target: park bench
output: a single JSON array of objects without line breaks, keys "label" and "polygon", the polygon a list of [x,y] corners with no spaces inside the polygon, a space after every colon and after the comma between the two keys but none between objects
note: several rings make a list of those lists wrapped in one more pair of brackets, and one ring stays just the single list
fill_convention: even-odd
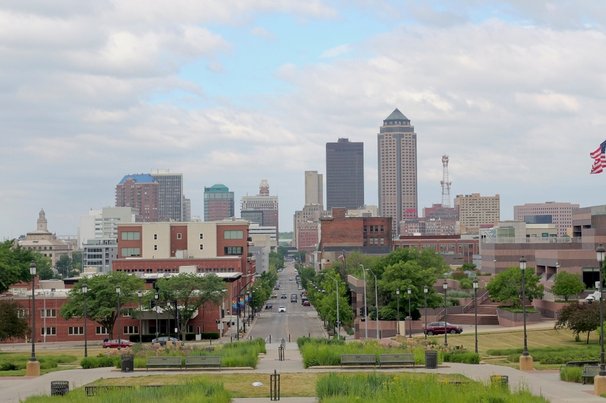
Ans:
[{"label": "park bench", "polygon": [[599,372],[599,366],[597,365],[585,365],[583,366],[582,379],[582,383],[585,384],[590,381],[592,381],[589,383],[593,383],[593,379]]},{"label": "park bench", "polygon": [[568,367],[572,366],[576,366],[580,367],[586,365],[598,365],[599,361],[595,360],[576,360],[574,361],[569,361],[564,364]]},{"label": "park bench", "polygon": [[150,368],[182,368],[182,357],[178,356],[154,356],[147,359],[146,367],[147,371]]},{"label": "park bench", "polygon": [[376,365],[376,356],[373,354],[345,354],[341,356],[341,365]]},{"label": "park bench", "polygon": [[217,368],[221,366],[221,356],[199,355],[201,356],[187,356],[185,359],[185,368],[204,367],[210,368],[213,367]]},{"label": "park bench", "polygon": [[415,361],[413,353],[400,353],[398,354],[383,354],[379,355],[379,366],[392,365],[410,365],[415,366]]}]

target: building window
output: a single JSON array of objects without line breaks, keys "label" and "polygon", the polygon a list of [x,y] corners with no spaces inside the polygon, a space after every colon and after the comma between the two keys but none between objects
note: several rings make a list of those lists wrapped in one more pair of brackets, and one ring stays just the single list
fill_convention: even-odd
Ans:
[{"label": "building window", "polygon": [[139,256],[141,255],[140,248],[122,248],[121,251],[121,255],[124,257]]},{"label": "building window", "polygon": [[108,333],[108,329],[102,326],[97,326],[95,331],[96,335],[107,335]]},{"label": "building window", "polygon": [[154,234],[153,239],[156,240],[158,239],[158,235],[156,234]]},{"label": "building window", "polygon": [[241,230],[227,230],[225,231],[224,232],[224,239],[243,239],[244,235],[244,232]]},{"label": "building window", "polygon": [[157,251],[158,249],[158,245],[154,245],[154,250]]},{"label": "building window", "polygon": [[29,310],[22,308],[18,308],[17,311],[17,317],[22,319],[27,317],[29,313]]},{"label": "building window", "polygon": [[138,326],[134,326],[130,325],[132,326],[124,326],[123,329],[123,334],[138,334]]},{"label": "building window", "polygon": [[204,234],[202,233],[199,234],[199,238],[200,240],[204,239]]},{"label": "building window", "polygon": [[140,240],[140,232],[122,232],[121,234],[122,240]]},{"label": "building window", "polygon": [[202,247],[205,245],[201,244],[199,246],[200,251],[201,250],[205,249]]},{"label": "building window", "polygon": [[43,318],[55,318],[56,316],[56,309],[45,309],[47,310],[42,309],[41,311],[40,309],[41,314],[40,317]]},{"label": "building window", "polygon": [[227,247],[224,247],[224,254],[227,255],[242,255],[243,253],[243,248],[238,246],[231,246]]},{"label": "building window", "polygon": [[56,335],[56,328],[54,327],[48,327],[44,328],[45,327],[41,328],[41,334],[42,336],[47,335]]},{"label": "building window", "polygon": [[182,238],[182,233],[177,233],[176,235],[176,239],[181,240]]},{"label": "building window", "polygon": [[84,333],[84,327],[80,326],[70,326],[68,329],[68,335],[83,335]]}]

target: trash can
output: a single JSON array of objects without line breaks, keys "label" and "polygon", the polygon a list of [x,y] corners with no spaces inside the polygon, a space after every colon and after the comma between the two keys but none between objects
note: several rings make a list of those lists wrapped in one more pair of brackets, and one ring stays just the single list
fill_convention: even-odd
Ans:
[{"label": "trash can", "polygon": [[431,350],[426,350],[425,353],[425,368],[430,369],[436,369],[438,365],[438,355],[437,351]]},{"label": "trash can", "polygon": [[62,396],[68,393],[69,391],[69,381],[51,381],[51,396]]},{"label": "trash can", "polygon": [[508,388],[508,376],[502,375],[492,375],[490,376],[491,384],[494,386],[506,388]]},{"label": "trash can", "polygon": [[132,372],[134,368],[134,356],[130,354],[123,354],[121,357],[121,371],[124,372]]}]

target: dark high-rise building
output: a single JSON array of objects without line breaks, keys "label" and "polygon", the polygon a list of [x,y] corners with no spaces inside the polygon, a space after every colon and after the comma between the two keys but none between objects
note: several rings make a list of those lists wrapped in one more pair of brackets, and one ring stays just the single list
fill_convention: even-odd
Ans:
[{"label": "dark high-rise building", "polygon": [[158,197],[159,183],[154,177],[148,174],[134,174],[132,175],[126,175],[119,183],[116,187],[116,207],[131,207],[135,209],[135,217],[137,222],[154,222],[158,221]]},{"label": "dark high-rise building", "polygon": [[204,188],[204,221],[215,221],[224,219],[234,217],[234,192],[230,192],[228,187],[222,184],[216,184],[212,186]]},{"label": "dark high-rise building", "polygon": [[183,175],[179,173],[173,173],[161,171],[156,172],[151,174],[159,184],[158,191],[158,221],[184,221],[183,210]]},{"label": "dark high-rise building", "polygon": [[326,194],[327,200],[326,207],[328,211],[336,207],[341,207],[349,209],[355,209],[364,205],[364,163],[363,142],[351,142],[346,138],[339,138],[337,142],[332,142],[326,143]]},{"label": "dark high-rise building", "polygon": [[414,219],[418,218],[417,193],[417,136],[409,119],[396,108],[383,122],[378,135],[378,166],[379,216],[392,217],[392,232],[396,239],[399,234],[399,223],[405,219]]}]

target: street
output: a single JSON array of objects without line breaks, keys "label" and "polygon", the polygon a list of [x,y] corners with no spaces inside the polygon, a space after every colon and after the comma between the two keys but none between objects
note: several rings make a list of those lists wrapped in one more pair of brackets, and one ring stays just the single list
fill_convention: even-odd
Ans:
[{"label": "street", "polygon": [[[271,342],[278,342],[283,338],[288,341],[290,335],[290,341],[295,342],[300,336],[323,337],[327,337],[321,321],[318,317],[317,313],[313,306],[302,306],[301,301],[301,292],[303,291],[298,289],[295,279],[296,273],[294,262],[287,262],[283,271],[278,274],[278,282],[280,289],[274,291],[278,298],[271,298],[266,302],[273,305],[273,308],[269,310],[263,309],[258,315],[255,322],[247,335],[253,338],[263,338],[269,342],[271,336]],[[297,294],[297,302],[291,302],[291,294]],[[287,312],[278,312],[279,307],[284,307]],[[282,294],[286,294],[286,299],[280,299]]]}]

